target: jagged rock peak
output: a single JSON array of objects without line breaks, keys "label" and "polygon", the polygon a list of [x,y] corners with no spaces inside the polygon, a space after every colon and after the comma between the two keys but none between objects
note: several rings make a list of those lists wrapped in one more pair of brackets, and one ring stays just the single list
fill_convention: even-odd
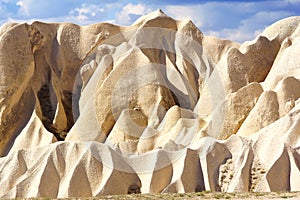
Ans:
[{"label": "jagged rock peak", "polygon": [[0,155],[0,198],[69,198],[132,193],[197,192],[205,190],[231,192],[300,191],[300,150],[300,89],[299,52],[300,46],[299,17],[284,19],[270,26],[254,40],[240,44],[227,40],[205,35],[190,21],[176,21],[159,10],[140,18],[132,26],[121,26],[105,23],[82,26],[69,23],[51,23],[35,22],[31,24],[8,23],[0,27]]}]

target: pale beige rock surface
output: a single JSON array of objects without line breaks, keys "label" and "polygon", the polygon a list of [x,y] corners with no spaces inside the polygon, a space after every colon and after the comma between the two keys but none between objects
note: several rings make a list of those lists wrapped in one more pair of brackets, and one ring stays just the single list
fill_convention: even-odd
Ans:
[{"label": "pale beige rock surface", "polygon": [[159,10],[140,18],[131,26],[125,27],[103,23],[83,27],[66,23],[51,24],[36,22],[29,24],[8,23],[0,27],[0,156],[0,198],[27,198],[34,197],[55,198],[99,196],[109,194],[183,192],[194,192],[206,190],[228,192],[267,191],[300,191],[300,66],[299,59],[300,29],[300,17],[287,18],[272,25],[255,39],[241,44],[205,35],[190,21],[176,21]]}]

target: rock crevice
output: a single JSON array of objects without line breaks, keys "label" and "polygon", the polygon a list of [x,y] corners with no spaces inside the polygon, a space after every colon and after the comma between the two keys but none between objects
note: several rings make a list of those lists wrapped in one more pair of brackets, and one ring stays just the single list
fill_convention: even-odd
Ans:
[{"label": "rock crevice", "polygon": [[216,191],[227,192],[242,192],[295,191],[300,190],[299,152],[300,140],[300,73],[299,69],[300,29],[300,17],[293,17],[282,20],[270,26],[254,40],[240,44],[214,37],[204,35],[191,21],[176,21],[159,10],[140,18],[131,26],[126,27],[103,23],[83,26],[67,23],[47,23],[37,22],[26,24],[11,23],[0,26],[0,156],[0,198],[20,198],[43,197],[58,198],[98,196],[103,195],[148,193]]}]

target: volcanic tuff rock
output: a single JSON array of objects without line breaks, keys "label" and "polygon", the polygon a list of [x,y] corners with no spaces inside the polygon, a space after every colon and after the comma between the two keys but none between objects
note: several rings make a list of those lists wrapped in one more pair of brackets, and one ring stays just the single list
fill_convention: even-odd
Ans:
[{"label": "volcanic tuff rock", "polygon": [[0,197],[7,198],[49,197],[54,198],[95,196],[109,194],[179,192],[191,192],[207,190],[232,192],[261,191],[300,191],[300,120],[300,17],[293,17],[282,20],[270,26],[254,40],[240,44],[210,36],[206,36],[190,21],[176,21],[159,10],[137,20],[132,26],[125,27],[104,23],[82,26],[66,23],[47,24],[40,22],[29,24],[8,23],[0,27],[0,155]]}]

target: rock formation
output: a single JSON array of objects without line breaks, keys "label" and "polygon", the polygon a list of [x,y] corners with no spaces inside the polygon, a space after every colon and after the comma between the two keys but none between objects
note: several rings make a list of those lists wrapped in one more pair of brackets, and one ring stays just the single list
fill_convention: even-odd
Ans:
[{"label": "rock formation", "polygon": [[126,27],[105,23],[83,26],[66,23],[47,24],[40,22],[29,24],[7,23],[0,28],[0,153],[0,198],[13,198],[47,197],[52,198],[77,197],[88,197],[110,194],[182,192],[196,192],[205,190],[229,192],[266,191],[300,191],[300,69],[300,17],[293,17],[282,20],[270,26],[254,40],[241,44],[205,35],[190,21],[176,21],[159,10],[137,20],[133,25]]}]

